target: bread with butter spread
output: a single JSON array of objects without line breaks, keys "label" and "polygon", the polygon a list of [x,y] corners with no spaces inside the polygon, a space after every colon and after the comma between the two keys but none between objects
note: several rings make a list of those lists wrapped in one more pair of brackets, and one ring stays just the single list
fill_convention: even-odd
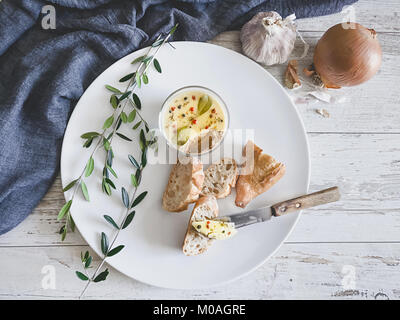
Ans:
[{"label": "bread with butter spread", "polygon": [[187,231],[184,239],[183,246],[183,253],[188,256],[192,256],[200,254],[205,252],[212,244],[215,240],[207,237],[199,233],[193,229],[192,222],[195,221],[204,220],[205,218],[212,219],[216,218],[218,215],[218,207],[216,198],[213,196],[203,196],[198,199],[193,209],[191,216],[189,220]]}]

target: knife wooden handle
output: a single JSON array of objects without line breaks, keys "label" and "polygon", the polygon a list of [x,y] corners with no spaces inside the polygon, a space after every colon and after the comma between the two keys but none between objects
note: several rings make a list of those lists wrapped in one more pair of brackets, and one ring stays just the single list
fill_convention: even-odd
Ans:
[{"label": "knife wooden handle", "polygon": [[294,212],[298,210],[304,209],[336,201],[340,199],[339,187],[332,187],[330,188],[313,193],[295,198],[278,203],[272,206],[271,207],[272,214],[275,216],[281,216],[288,213]]}]

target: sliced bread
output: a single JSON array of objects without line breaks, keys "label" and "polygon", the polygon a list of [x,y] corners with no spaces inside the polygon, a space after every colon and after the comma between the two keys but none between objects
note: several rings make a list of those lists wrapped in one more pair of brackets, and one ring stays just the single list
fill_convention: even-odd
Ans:
[{"label": "sliced bread", "polygon": [[211,219],[215,219],[218,215],[218,207],[216,198],[212,196],[205,196],[199,198],[194,207],[191,216],[189,220],[187,231],[184,239],[183,246],[183,253],[188,256],[198,255],[206,251],[214,240],[207,237],[199,233],[193,229],[192,224],[193,221],[202,220],[206,218]]},{"label": "sliced bread", "polygon": [[285,165],[277,161],[271,156],[262,153],[262,149],[255,145],[252,141],[248,141],[243,151],[245,159],[244,167],[238,179],[236,186],[236,194],[235,205],[244,208],[252,199],[265,192],[281,179],[285,173]]},{"label": "sliced bread", "polygon": [[238,170],[237,165],[235,160],[230,158],[223,158],[219,163],[210,165],[205,172],[205,177],[203,189],[201,195],[212,195],[219,199],[227,197],[231,193],[231,189],[235,186],[238,174]]},{"label": "sliced bread", "polygon": [[165,210],[172,212],[179,212],[187,209],[189,205],[197,200],[202,189],[204,181],[204,177],[203,166],[199,159],[195,158],[186,159],[185,163],[178,161],[178,163],[174,165],[171,171],[166,189],[163,195],[162,205]]}]

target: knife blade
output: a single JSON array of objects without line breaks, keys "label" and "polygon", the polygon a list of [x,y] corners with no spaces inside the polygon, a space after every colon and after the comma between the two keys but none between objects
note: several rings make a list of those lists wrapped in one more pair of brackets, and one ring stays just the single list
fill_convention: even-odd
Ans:
[{"label": "knife blade", "polygon": [[234,223],[236,229],[253,224],[267,221],[271,219],[272,215],[271,207],[265,207],[245,212],[221,217],[214,219],[220,221]]}]

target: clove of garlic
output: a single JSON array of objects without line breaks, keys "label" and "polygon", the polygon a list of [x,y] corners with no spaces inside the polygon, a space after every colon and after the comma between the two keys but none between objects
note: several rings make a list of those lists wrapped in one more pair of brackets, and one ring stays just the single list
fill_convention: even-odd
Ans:
[{"label": "clove of garlic", "polygon": [[288,60],[289,56],[293,50],[296,37],[296,27],[294,23],[295,15],[293,14],[284,19],[276,12],[272,11],[270,12],[261,12],[257,14],[248,22],[242,27],[240,38],[241,39],[243,52],[249,57],[258,62],[268,65],[280,64],[284,63]]}]

